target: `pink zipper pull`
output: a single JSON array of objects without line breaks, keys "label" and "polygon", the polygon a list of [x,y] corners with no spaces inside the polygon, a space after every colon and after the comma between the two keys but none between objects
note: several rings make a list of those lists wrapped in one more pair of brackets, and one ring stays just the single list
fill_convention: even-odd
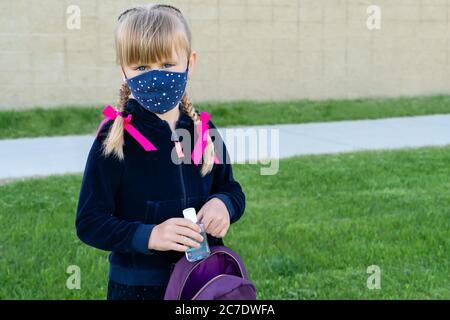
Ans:
[{"label": "pink zipper pull", "polygon": [[178,141],[174,141],[177,154],[179,158],[184,158],[184,154],[182,150],[181,143]]},{"label": "pink zipper pull", "polygon": [[182,147],[177,134],[175,131],[172,131],[172,134],[171,139],[174,143],[178,157],[179,158],[184,158],[184,154],[182,150]]}]

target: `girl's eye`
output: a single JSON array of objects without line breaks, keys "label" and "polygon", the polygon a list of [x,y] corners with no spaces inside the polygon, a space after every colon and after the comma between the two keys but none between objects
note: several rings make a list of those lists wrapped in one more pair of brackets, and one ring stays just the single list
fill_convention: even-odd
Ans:
[{"label": "girl's eye", "polygon": [[[136,70],[141,71],[145,71],[147,68],[147,66],[140,66],[136,68]],[[167,63],[162,65],[164,66],[162,67],[166,68],[169,68],[173,66],[173,64]]]}]

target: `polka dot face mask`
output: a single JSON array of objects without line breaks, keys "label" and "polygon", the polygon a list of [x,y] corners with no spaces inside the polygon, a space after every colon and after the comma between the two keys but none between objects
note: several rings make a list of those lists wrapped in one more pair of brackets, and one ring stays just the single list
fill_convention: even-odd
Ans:
[{"label": "polka dot face mask", "polygon": [[152,112],[160,114],[167,112],[174,108],[181,99],[186,87],[189,66],[189,62],[186,69],[184,72],[178,72],[159,70],[151,70],[130,78],[125,77],[128,85],[135,99],[146,109]]}]

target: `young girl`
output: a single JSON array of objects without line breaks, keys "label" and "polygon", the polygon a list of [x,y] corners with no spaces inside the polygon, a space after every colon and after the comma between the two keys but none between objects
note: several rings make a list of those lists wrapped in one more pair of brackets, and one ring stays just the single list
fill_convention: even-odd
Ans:
[{"label": "young girl", "polygon": [[239,183],[234,180],[228,154],[222,138],[217,134],[213,143],[209,130],[216,128],[206,112],[198,113],[194,108],[185,89],[196,62],[196,53],[191,50],[191,34],[185,19],[180,11],[174,7],[166,5],[148,5],[129,9],[119,16],[115,34],[116,56],[123,78],[117,110],[108,105],[102,112],[106,117],[100,125],[88,156],[80,192],[76,220],[77,235],[86,244],[104,250],[111,251],[109,258],[110,266],[107,299],[163,299],[173,266],[189,247],[198,247],[202,239],[198,225],[183,217],[182,209],[193,206],[198,214],[198,220],[204,223],[209,245],[221,245],[230,225],[240,219],[245,209],[245,196]]}]

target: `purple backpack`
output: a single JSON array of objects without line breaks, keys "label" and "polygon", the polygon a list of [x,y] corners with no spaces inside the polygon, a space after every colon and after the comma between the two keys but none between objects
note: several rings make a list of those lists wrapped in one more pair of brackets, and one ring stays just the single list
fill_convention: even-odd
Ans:
[{"label": "purple backpack", "polygon": [[172,271],[166,290],[164,300],[256,300],[256,289],[253,283],[249,281],[247,272],[240,256],[229,248],[222,246],[210,246],[211,255],[202,260],[194,262],[188,262],[185,256],[178,261]]}]

